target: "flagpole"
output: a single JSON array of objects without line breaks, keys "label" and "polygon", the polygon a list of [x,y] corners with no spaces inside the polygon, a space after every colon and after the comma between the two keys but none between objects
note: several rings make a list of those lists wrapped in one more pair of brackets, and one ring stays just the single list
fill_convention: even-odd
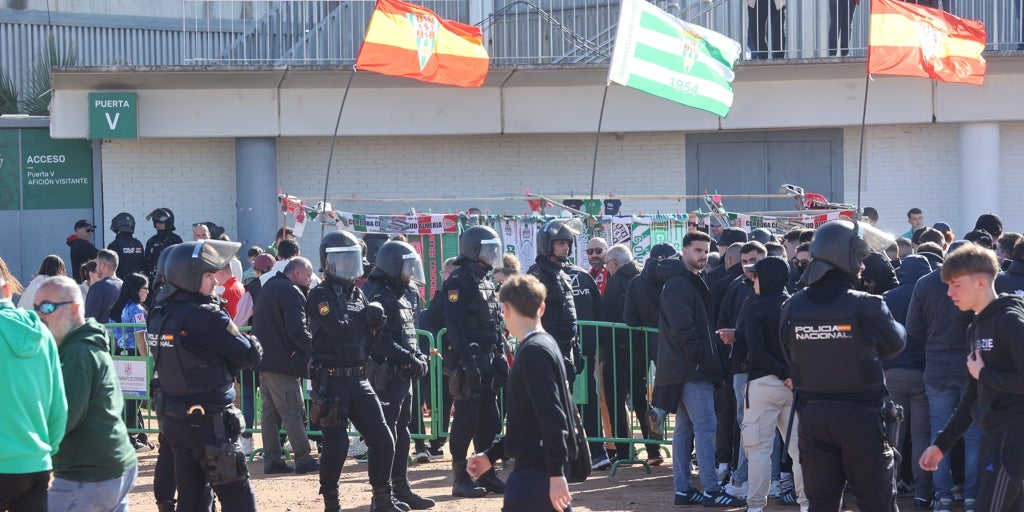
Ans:
[{"label": "flagpole", "polygon": [[592,204],[594,198],[596,175],[596,170],[602,123],[603,123],[603,118],[609,86],[609,82],[606,81],[606,85],[603,93],[595,141],[595,146],[592,167],[592,173],[589,199]]},{"label": "flagpole", "polygon": [[866,116],[869,86],[871,79],[870,74],[866,74],[865,88],[860,135],[860,144],[858,162],[857,197],[857,209],[862,209],[861,199],[862,183],[863,162],[864,146],[866,126]]},{"label": "flagpole", "polygon": [[[320,214],[326,214],[328,192],[328,188],[332,162],[343,111],[352,82],[356,73],[354,66],[345,87],[342,100],[337,117],[329,153],[326,173],[322,207],[324,211]],[[323,238],[325,231],[324,219],[321,217],[321,238]]]}]

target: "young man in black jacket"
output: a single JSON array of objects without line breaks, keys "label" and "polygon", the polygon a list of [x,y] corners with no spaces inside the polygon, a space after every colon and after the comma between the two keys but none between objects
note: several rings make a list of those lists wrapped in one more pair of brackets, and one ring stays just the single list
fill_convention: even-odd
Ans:
[{"label": "young man in black jacket", "polygon": [[952,417],[921,457],[919,466],[928,471],[936,470],[942,457],[972,424],[972,414],[983,434],[977,469],[980,482],[974,510],[997,511],[1020,510],[1024,504],[1021,485],[1024,477],[1024,346],[1019,342],[1024,333],[1024,299],[1011,295],[997,295],[993,283],[998,270],[998,262],[993,252],[975,245],[969,245],[955,251],[946,258],[941,274],[943,281],[949,285],[949,296],[960,310],[975,312],[967,331],[967,342],[972,349],[965,364],[970,375],[966,390]]},{"label": "young man in black jacket", "polygon": [[538,512],[546,510],[571,511],[571,499],[565,474],[572,444],[572,403],[561,352],[554,338],[544,331],[540,320],[545,310],[545,287],[532,275],[513,275],[502,285],[499,295],[506,327],[520,342],[507,384],[505,399],[507,421],[506,436],[496,441],[489,449],[468,459],[467,469],[472,477],[478,478],[490,470],[497,460],[515,458],[515,468],[507,479],[502,510]]},{"label": "young man in black jacket", "polygon": [[[792,382],[789,365],[784,356],[780,338],[779,322],[783,303],[789,298],[786,288],[789,271],[787,261],[776,257],[767,257],[743,268],[752,276],[754,294],[743,308],[746,346],[746,363],[749,381],[741,398],[745,405],[741,431],[742,445],[748,459],[748,477],[749,489],[747,497],[748,511],[760,511],[766,506],[771,480],[771,457],[777,430],[785,434],[790,427],[797,432],[797,416],[790,414],[793,403]],[[793,462],[795,493],[791,491],[780,498],[780,503],[791,504],[795,501],[802,507],[807,507],[807,500],[803,491],[803,475],[796,443],[789,442],[788,450]],[[793,426],[788,425],[791,417]]]}]

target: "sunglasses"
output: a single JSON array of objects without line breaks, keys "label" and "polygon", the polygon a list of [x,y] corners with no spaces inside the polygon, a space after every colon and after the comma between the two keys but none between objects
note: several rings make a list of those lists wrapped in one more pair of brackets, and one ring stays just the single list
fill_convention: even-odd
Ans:
[{"label": "sunglasses", "polygon": [[599,248],[595,248],[591,249],[586,249],[586,253],[589,255],[599,255],[603,253],[605,249]]},{"label": "sunglasses", "polygon": [[42,315],[47,315],[51,314],[61,307],[70,304],[74,303],[74,301],[69,301],[53,303],[48,301],[44,301],[44,302],[34,305],[34,310],[38,313]]}]

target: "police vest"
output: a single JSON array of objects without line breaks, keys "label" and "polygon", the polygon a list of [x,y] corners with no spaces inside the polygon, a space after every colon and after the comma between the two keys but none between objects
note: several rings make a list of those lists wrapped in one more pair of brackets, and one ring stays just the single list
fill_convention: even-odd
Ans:
[{"label": "police vest", "polygon": [[227,391],[232,385],[232,374],[228,366],[219,361],[212,362],[200,357],[182,346],[182,335],[195,327],[191,335],[201,335],[202,326],[185,325],[189,315],[200,309],[201,305],[191,302],[172,302],[154,309],[148,322],[146,338],[155,362],[155,370],[159,375],[163,392],[168,396],[177,396],[181,397],[216,391]]},{"label": "police vest", "polygon": [[[546,302],[548,306],[541,320],[544,327],[556,340],[563,349],[575,339],[577,315],[571,280],[567,273],[558,268],[554,268],[544,264],[538,263],[529,269],[528,273],[538,278],[547,290],[548,298]],[[557,298],[557,304],[552,303]]]},{"label": "police vest", "polygon": [[501,315],[501,311],[493,283],[490,279],[478,276],[467,266],[463,266],[456,269],[450,277],[465,280],[477,288],[478,293],[468,297],[464,306],[466,310],[464,326],[468,343],[477,343],[483,352],[489,352],[499,345],[499,330]]},{"label": "police vest", "polygon": [[[313,325],[312,348],[312,360],[314,365],[333,367],[343,366],[347,367],[362,366],[367,358],[367,349],[370,338],[368,330],[364,327],[357,329],[349,329],[347,337],[339,339],[331,336],[314,321]],[[328,295],[333,302],[333,309],[343,322],[351,321],[357,316],[361,316],[368,302],[360,290],[354,287],[349,290],[334,282],[325,281],[317,287],[326,290]],[[336,318],[332,315],[327,321],[332,321]]]},{"label": "police vest", "polygon": [[797,293],[788,301],[791,314],[787,337],[793,345],[788,350],[792,356],[791,371],[794,388],[797,392],[816,394],[842,394],[865,393],[876,391],[884,387],[884,371],[873,341],[864,338],[862,327],[856,314],[857,306],[864,292],[848,291],[828,304],[813,303],[805,293]]},{"label": "police vest", "polygon": [[[404,296],[396,296],[394,291],[387,285],[380,283],[379,287],[368,300],[380,302],[388,316],[388,321],[384,329],[399,345],[414,353],[418,351],[418,340],[414,320],[414,308]],[[390,316],[397,312],[396,319]]]}]

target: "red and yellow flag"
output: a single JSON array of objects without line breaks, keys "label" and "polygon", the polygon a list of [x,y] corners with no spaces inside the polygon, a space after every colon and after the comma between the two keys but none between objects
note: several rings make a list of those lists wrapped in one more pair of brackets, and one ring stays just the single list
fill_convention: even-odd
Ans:
[{"label": "red and yellow flag", "polygon": [[930,77],[944,82],[967,83],[982,86],[986,69],[986,62],[981,55],[986,43],[986,31],[983,23],[977,20],[961,19],[941,10],[895,0],[871,0],[868,74]]},{"label": "red and yellow flag", "polygon": [[366,70],[388,75],[408,77],[421,81],[466,87],[481,87],[486,77],[489,66],[489,57],[483,45],[483,37],[480,28],[452,21],[440,19],[435,13],[423,7],[398,0],[377,0],[376,7],[369,24],[365,38],[355,64],[356,70]]}]

